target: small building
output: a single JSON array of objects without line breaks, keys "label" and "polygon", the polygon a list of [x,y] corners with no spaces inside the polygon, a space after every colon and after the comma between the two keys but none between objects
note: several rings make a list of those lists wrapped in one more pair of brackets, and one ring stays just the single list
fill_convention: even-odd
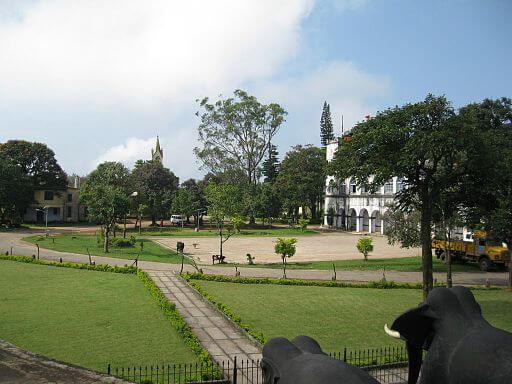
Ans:
[{"label": "small building", "polygon": [[34,190],[34,202],[26,210],[24,217],[25,222],[51,223],[54,222],[74,222],[85,221],[87,218],[87,207],[79,202],[80,180],[80,176],[72,176],[68,178],[68,186],[64,189],[54,189],[50,188],[38,189]]},{"label": "small building", "polygon": [[[358,232],[377,233],[384,234],[385,224],[383,216],[387,209],[387,205],[393,203],[395,194],[403,188],[403,183],[400,178],[394,177],[389,180],[374,193],[367,192],[363,187],[356,184],[353,178],[338,180],[331,176],[327,176],[325,188],[324,219],[324,225],[346,230]],[[328,142],[326,150],[326,158],[328,162],[332,160],[341,140],[345,138]]]}]

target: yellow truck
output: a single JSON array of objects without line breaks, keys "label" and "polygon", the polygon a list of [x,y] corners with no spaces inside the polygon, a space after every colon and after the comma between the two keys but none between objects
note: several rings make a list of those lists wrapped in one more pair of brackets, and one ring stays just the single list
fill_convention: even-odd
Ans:
[{"label": "yellow truck", "polygon": [[437,258],[445,261],[447,248],[450,250],[451,261],[460,263],[471,262],[478,263],[481,270],[486,271],[495,268],[505,270],[508,266],[511,259],[511,254],[510,250],[503,246],[503,243],[492,239],[488,236],[486,232],[480,231],[476,231],[473,235],[473,241],[466,241],[455,239],[449,240],[432,239],[432,246]]}]

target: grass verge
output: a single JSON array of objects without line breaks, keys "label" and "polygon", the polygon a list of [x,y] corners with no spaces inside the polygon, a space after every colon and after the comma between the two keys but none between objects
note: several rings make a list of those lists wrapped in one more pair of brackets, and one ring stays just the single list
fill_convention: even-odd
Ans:
[{"label": "grass verge", "polygon": [[0,325],[0,338],[36,353],[96,370],[105,371],[109,362],[116,366],[131,366],[150,363],[193,362],[204,359],[204,353],[193,346],[186,337],[182,339],[185,329],[181,327],[174,308],[168,306],[162,314],[162,303],[156,304],[144,286],[144,276],[134,276],[134,269],[126,268],[124,273],[100,273],[90,270],[90,266],[69,268],[56,268],[51,265],[64,266],[58,263],[44,265],[42,260],[32,262],[30,258],[23,263],[6,260],[4,255],[0,261]]},{"label": "grass verge", "polygon": [[[282,336],[290,338],[303,334],[316,338],[325,351],[340,352],[344,348],[353,349],[378,348],[386,346],[402,346],[402,342],[392,339],[383,332],[384,323],[390,324],[398,315],[422,301],[422,290],[411,287],[405,288],[397,286],[393,289],[382,289],[359,286],[355,287],[337,287],[326,290],[327,284],[322,286],[304,285],[287,285],[273,282],[265,283],[260,278],[256,284],[245,281],[220,282],[210,279],[196,280],[194,276],[189,276],[192,285],[229,316],[237,322],[256,338],[266,340],[271,337]],[[512,296],[509,292],[499,289],[490,290],[476,289],[472,292],[480,304],[485,317],[491,324],[512,332]]]},{"label": "grass verge", "polygon": [[[38,235],[34,236],[24,237],[23,240],[34,244],[38,244],[42,248],[63,252],[77,253],[87,255],[87,248],[92,256],[101,256],[131,260],[135,260],[138,255],[138,260],[147,261],[153,261],[177,264],[181,263],[181,256],[174,251],[163,247],[147,239],[137,239],[135,246],[131,247],[110,247],[110,253],[104,253],[102,245],[98,243],[96,235],[76,234],[65,234],[48,237]],[[143,245],[142,250],[140,245],[141,241]],[[184,263],[188,263],[187,257]]]},{"label": "grass verge", "polygon": [[[353,260],[323,261],[301,262],[296,263],[292,262],[287,262],[287,269],[297,269],[332,270],[334,265],[337,271],[350,270],[360,270],[364,271],[381,270],[385,269],[388,270],[410,272],[420,272],[422,268],[421,256],[416,257],[389,258],[383,259]],[[259,263],[251,265],[245,264],[226,263],[219,266],[232,267],[236,266],[241,267],[248,267],[277,269],[282,269],[282,264],[278,263]],[[452,264],[452,272],[471,272],[480,273],[477,264]],[[433,272],[447,272],[447,266],[439,260],[433,257]]]}]

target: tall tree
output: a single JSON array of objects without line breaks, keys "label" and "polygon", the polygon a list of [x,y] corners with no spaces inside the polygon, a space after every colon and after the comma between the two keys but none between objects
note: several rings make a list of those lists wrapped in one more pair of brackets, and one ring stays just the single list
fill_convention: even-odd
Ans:
[{"label": "tall tree", "polygon": [[[195,147],[194,151],[196,155],[202,162],[204,167],[215,173],[237,170],[241,171],[245,179],[245,184],[254,185],[259,181],[261,164],[266,154],[272,138],[277,132],[287,113],[281,106],[275,103],[262,104],[254,97],[241,90],[235,90],[234,98],[220,99],[214,103],[210,103],[208,98],[202,99],[199,104],[202,112],[196,112],[200,119],[198,130],[199,138],[202,148]],[[255,218],[251,217],[252,223]]]},{"label": "tall tree", "polygon": [[228,219],[239,216],[243,209],[243,191],[239,186],[230,184],[217,184],[211,183],[205,188],[205,193],[208,209],[208,214],[212,223],[213,223],[217,226],[220,241],[219,246],[220,256],[223,256],[223,245],[234,233],[231,227],[225,225],[225,220]]},{"label": "tall tree", "polygon": [[21,220],[24,210],[29,206],[33,199],[33,188],[32,183],[28,176],[24,174],[20,166],[13,164],[6,159],[0,156],[0,223],[19,224]]},{"label": "tall tree", "polygon": [[473,103],[461,108],[459,115],[463,124],[467,127],[470,133],[467,137],[467,147],[471,146],[472,155],[467,165],[465,188],[462,190],[465,203],[465,208],[462,212],[468,226],[477,229],[483,229],[491,233],[493,237],[505,242],[510,246],[512,242],[512,101],[509,97],[493,100],[487,99],[480,103]]},{"label": "tall tree", "polygon": [[13,164],[19,166],[23,174],[28,175],[35,187],[44,188],[64,189],[67,185],[67,177],[65,173],[57,162],[54,152],[45,144],[33,142],[29,142],[20,140],[10,140],[3,144],[0,144],[0,155]]},{"label": "tall tree", "polygon": [[[206,210],[206,202],[203,190],[200,184],[194,179],[189,179],[185,181],[180,185],[190,194],[191,207],[193,211],[194,221],[197,222],[204,214]],[[188,222],[188,216],[187,219]]]},{"label": "tall tree", "polygon": [[326,175],[325,171],[326,165],[325,155],[322,149],[309,145],[304,146],[298,145],[286,154],[281,164],[280,171],[275,184],[285,206],[292,212],[297,212],[298,208],[302,206],[309,206],[313,220],[317,220],[317,207],[318,203],[322,198]]},{"label": "tall tree", "polygon": [[326,146],[329,141],[334,140],[333,125],[330,110],[330,106],[325,100],[324,102],[321,116],[320,125],[320,131],[321,145]]},{"label": "tall tree", "polygon": [[156,224],[156,219],[167,217],[171,208],[172,199],[179,185],[179,179],[169,169],[164,167],[159,161],[146,161],[138,160],[136,163],[131,175],[131,185],[138,194],[138,199],[147,206],[147,210],[151,217],[153,226]]},{"label": "tall tree", "polygon": [[422,250],[423,289],[425,298],[433,287],[431,236],[433,216],[446,192],[464,179],[464,161],[468,158],[467,149],[461,139],[465,134],[463,125],[457,123],[455,112],[445,97],[435,97],[429,94],[424,101],[393,108],[377,114],[375,118],[369,119],[355,126],[351,132],[351,138],[340,145],[330,166],[330,173],[339,178],[354,177],[358,184],[365,186],[367,190],[374,190],[393,176],[398,176],[405,180],[406,187],[396,195],[396,203],[405,210],[417,209],[421,215],[420,226],[420,234]]},{"label": "tall tree", "polygon": [[279,164],[277,146],[270,144],[268,152],[268,158],[263,162],[262,169],[262,173],[265,177],[264,182],[268,183],[272,183],[276,178],[279,172]]},{"label": "tall tree", "polygon": [[129,180],[129,171],[123,164],[116,162],[106,162],[101,164],[87,176],[80,190],[80,198],[81,202],[87,205],[89,221],[101,224],[104,235],[104,252],[109,253],[109,236],[114,227],[117,220],[123,217],[128,212],[130,205],[129,192],[126,188]]}]

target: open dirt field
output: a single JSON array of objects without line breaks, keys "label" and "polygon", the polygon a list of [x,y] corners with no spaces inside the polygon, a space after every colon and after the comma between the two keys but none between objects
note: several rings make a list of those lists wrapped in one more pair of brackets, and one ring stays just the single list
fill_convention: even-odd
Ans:
[{"label": "open dirt field", "polygon": [[[318,235],[297,237],[297,251],[290,261],[295,262],[361,259],[362,255],[356,250],[356,242],[361,236],[360,234],[344,233],[323,233]],[[274,252],[275,237],[233,237],[224,243],[223,252],[227,262],[247,263],[246,253],[250,253],[255,258],[255,263],[280,263],[281,259]],[[211,264],[212,255],[219,253],[219,237],[183,238],[176,237],[168,238],[156,237],[151,240],[172,249],[176,249],[176,242],[181,241],[185,243],[185,253],[193,257],[199,264]],[[369,257],[374,258],[386,258],[416,256],[421,255],[421,248],[403,249],[397,246],[391,246],[387,244],[387,238],[379,235],[373,236],[374,250]]]}]

